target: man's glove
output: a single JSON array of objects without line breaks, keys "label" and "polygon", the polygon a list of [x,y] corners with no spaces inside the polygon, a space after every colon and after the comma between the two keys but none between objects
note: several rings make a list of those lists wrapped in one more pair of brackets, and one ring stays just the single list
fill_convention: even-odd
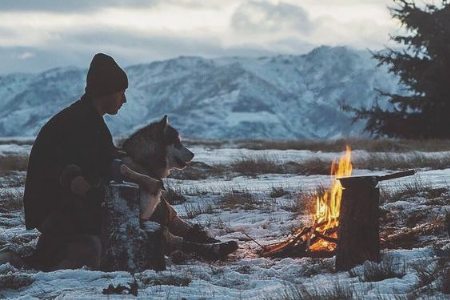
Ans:
[{"label": "man's glove", "polygon": [[120,167],[124,164],[122,160],[118,159],[114,159],[111,164],[110,167],[110,171],[111,179],[118,183],[122,183],[125,179],[125,178],[120,171]]}]

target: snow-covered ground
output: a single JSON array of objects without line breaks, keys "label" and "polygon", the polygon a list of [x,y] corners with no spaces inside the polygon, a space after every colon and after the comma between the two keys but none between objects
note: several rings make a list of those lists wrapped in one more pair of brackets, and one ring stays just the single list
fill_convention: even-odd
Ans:
[{"label": "snow-covered ground", "polygon": [[[450,261],[436,257],[436,249],[450,249],[450,240],[445,233],[444,222],[445,215],[450,212],[450,169],[418,169],[416,175],[380,183],[381,195],[381,236],[385,237],[410,230],[416,233],[400,243],[382,250],[383,264],[393,266],[397,276],[383,276],[390,278],[370,279],[365,274],[374,265],[370,263],[356,267],[349,272],[334,272],[334,258],[289,258],[279,259],[263,258],[259,256],[260,246],[284,240],[293,230],[311,222],[308,203],[298,203],[313,200],[307,195],[322,187],[331,185],[330,176],[322,175],[264,174],[251,177],[235,175],[222,176],[199,180],[166,179],[166,185],[187,197],[186,202],[174,206],[181,216],[190,217],[190,222],[203,224],[220,240],[239,240],[239,250],[225,261],[205,262],[191,257],[177,265],[167,258],[167,271],[157,272],[150,270],[132,275],[126,272],[103,272],[84,269],[74,270],[62,270],[48,273],[16,269],[8,264],[0,265],[0,298],[17,299],[248,299],[302,299],[308,294],[313,299],[404,299],[416,290],[415,299],[450,299],[450,295],[442,293],[439,266]],[[213,165],[225,165],[242,158],[267,157],[281,162],[290,161],[302,162],[312,158],[331,161],[340,157],[343,153],[327,153],[291,150],[282,151],[272,150],[261,151],[241,149],[210,149],[194,147],[195,161]],[[2,209],[0,205],[0,245],[8,244],[25,253],[35,245],[38,235],[37,231],[25,231],[22,211]],[[129,287],[134,280],[138,285],[138,295],[112,294],[106,295],[101,292],[110,285],[116,286],[120,284]],[[26,154],[31,146],[0,145],[0,156],[12,153]],[[238,197],[240,193],[250,194],[253,199],[248,203],[224,201],[228,194]],[[22,188],[8,186],[8,181],[3,178],[0,190],[4,193],[22,193]],[[354,169],[353,175],[371,175],[388,174],[390,170],[375,171]],[[285,190],[287,194],[278,198],[272,198],[270,194],[273,188]],[[353,151],[354,159],[369,156],[366,151]],[[446,156],[448,152],[424,154],[431,157]],[[434,226],[434,231],[416,230],[421,226]],[[429,282],[424,280],[424,270],[429,270]],[[408,154],[389,153],[390,157]],[[25,177],[24,171],[13,175]]]}]

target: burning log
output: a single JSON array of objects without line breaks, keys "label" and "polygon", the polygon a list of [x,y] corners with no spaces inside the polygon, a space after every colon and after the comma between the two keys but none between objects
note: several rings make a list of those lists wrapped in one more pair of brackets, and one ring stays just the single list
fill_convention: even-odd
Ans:
[{"label": "burning log", "polygon": [[[288,257],[286,256],[294,257],[315,256],[310,253],[308,254],[310,246],[315,244],[320,238],[333,243],[336,243],[336,240],[332,238],[320,233],[313,228],[315,228],[323,226],[327,223],[325,221],[311,227],[306,227],[301,230],[297,231],[293,236],[284,242],[274,244],[265,246],[262,252],[262,256],[267,257]],[[334,255],[334,252],[327,252],[326,254],[321,252],[320,257],[330,257]],[[327,234],[332,234],[338,229],[327,232]]]}]

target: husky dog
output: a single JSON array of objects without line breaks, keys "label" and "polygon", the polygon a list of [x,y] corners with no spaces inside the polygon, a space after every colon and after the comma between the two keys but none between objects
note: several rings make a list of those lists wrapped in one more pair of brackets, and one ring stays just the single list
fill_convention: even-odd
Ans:
[{"label": "husky dog", "polygon": [[[168,122],[166,115],[159,122],[153,123],[139,130],[128,138],[124,143],[122,147],[126,154],[122,159],[123,164],[119,168],[121,174],[130,181],[138,183],[140,187],[140,222],[145,226],[147,220],[153,220],[169,228],[165,237],[166,241],[167,255],[181,249],[184,253],[194,253],[206,259],[223,259],[238,248],[237,242],[233,241],[222,242],[212,237],[197,224],[191,225],[178,217],[174,209],[160,196],[164,188],[161,179],[167,177],[172,169],[183,169],[192,161],[194,154],[182,145],[179,134]],[[160,203],[162,208],[158,213],[154,212]]]},{"label": "husky dog", "polygon": [[120,172],[131,181],[138,183],[141,189],[140,206],[140,216],[141,220],[148,220],[152,215],[157,205],[159,204],[163,187],[161,179],[167,177],[170,173],[171,169],[184,169],[194,156],[192,152],[182,145],[179,133],[168,122],[167,116],[164,116],[162,120],[151,124],[139,130],[128,138],[124,143],[122,147],[127,154],[122,160],[124,164],[120,168]]}]

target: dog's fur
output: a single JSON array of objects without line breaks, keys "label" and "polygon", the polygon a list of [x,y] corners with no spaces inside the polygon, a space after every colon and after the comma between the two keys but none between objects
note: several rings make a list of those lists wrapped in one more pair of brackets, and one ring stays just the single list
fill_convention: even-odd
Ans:
[{"label": "dog's fur", "polygon": [[168,176],[171,169],[184,169],[193,158],[194,154],[181,144],[181,140],[179,134],[168,122],[167,116],[165,116],[158,122],[152,123],[134,133],[124,142],[122,148],[127,153],[123,159],[124,165],[121,166],[121,173],[130,180],[139,184],[141,192],[140,199],[140,216],[141,220],[149,220],[160,200],[162,190],[162,186],[159,180]]}]

